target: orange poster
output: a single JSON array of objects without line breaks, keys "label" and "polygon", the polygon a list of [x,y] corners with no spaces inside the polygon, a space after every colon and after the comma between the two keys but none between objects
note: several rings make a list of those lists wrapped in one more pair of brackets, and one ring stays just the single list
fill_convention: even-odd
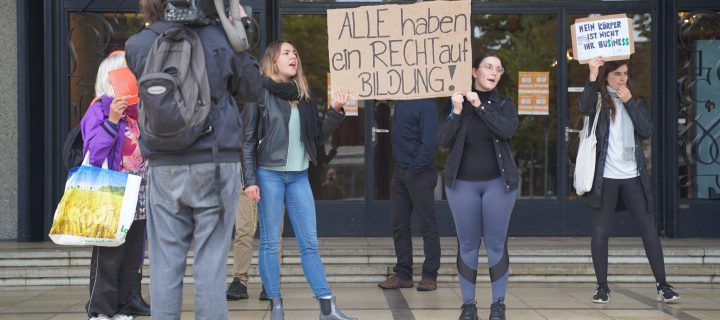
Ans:
[{"label": "orange poster", "polygon": [[518,115],[549,115],[549,72],[535,72],[519,71],[518,102]]}]

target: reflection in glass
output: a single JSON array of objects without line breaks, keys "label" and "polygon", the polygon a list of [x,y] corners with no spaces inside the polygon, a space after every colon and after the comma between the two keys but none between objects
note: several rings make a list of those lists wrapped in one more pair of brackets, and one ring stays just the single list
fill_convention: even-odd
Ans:
[{"label": "reflection in glass", "polygon": [[[653,66],[652,55],[652,13],[628,15],[632,19],[635,44],[635,52],[630,59],[630,76],[629,85],[633,96],[644,99],[648,107],[648,112],[652,115],[652,84],[651,78]],[[582,90],[588,80],[588,65],[578,63],[572,59],[570,43],[568,49],[568,127],[572,129],[581,129],[583,125],[583,117],[579,110],[579,101]],[[568,183],[567,198],[572,199],[579,199],[572,187],[573,183],[573,174],[575,167],[575,159],[579,142],[578,134],[567,134],[568,139],[567,143],[568,147],[567,159],[568,165]],[[648,173],[652,174],[652,139],[643,139],[640,144],[645,154]],[[599,14],[569,14],[567,29],[576,19],[595,16]]]},{"label": "reflection in glass", "polygon": [[678,132],[678,160],[679,190],[681,198],[720,199],[720,110],[717,106],[720,101],[720,49],[718,45],[720,36],[720,12],[680,12],[678,23],[678,87],[679,91],[677,108]]},{"label": "reflection in glass", "polygon": [[69,13],[68,41],[69,51],[68,71],[71,115],[70,128],[76,126],[95,95],[94,85],[98,67],[101,61],[112,51],[124,48],[124,44],[127,38],[142,27],[142,18],[135,13],[89,13]]}]

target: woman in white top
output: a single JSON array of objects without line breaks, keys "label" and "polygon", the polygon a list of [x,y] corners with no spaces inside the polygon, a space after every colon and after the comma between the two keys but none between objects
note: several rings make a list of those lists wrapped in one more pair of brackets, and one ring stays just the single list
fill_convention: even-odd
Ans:
[{"label": "woman in white top", "polygon": [[597,282],[596,292],[591,301],[597,303],[608,303],[610,292],[607,282],[608,256],[608,242],[615,212],[626,207],[634,221],[643,243],[656,283],[659,301],[671,303],[676,302],[680,297],[666,281],[663,253],[655,223],[652,189],[643,151],[640,147],[640,138],[650,138],[653,128],[652,119],[643,100],[634,97],[628,85],[629,71],[629,64],[627,60],[606,62],[601,56],[589,61],[589,80],[581,96],[580,111],[594,119],[599,97],[601,106],[596,132],[598,154],[592,190],[585,195],[592,210],[592,231],[591,250]]}]

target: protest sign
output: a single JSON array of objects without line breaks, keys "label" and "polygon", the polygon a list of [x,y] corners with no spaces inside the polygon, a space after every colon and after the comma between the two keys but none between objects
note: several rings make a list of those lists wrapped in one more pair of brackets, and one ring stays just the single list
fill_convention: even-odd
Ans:
[{"label": "protest sign", "polygon": [[518,114],[523,115],[549,115],[549,72],[531,72],[519,71],[518,100]]},{"label": "protest sign", "polygon": [[574,58],[582,64],[586,64],[593,58],[601,56],[607,61],[621,60],[628,59],[635,50],[632,29],[632,21],[624,14],[613,15],[599,16],[587,18],[577,19],[571,27],[571,31],[573,44],[573,52]]},{"label": "protest sign", "polygon": [[384,99],[397,100],[429,97],[450,96],[454,91],[470,91],[471,61],[472,57],[470,35],[472,20],[470,1],[434,1],[403,5],[389,5],[367,6],[349,9],[331,9],[327,11],[329,62],[332,79],[332,89],[348,90],[352,97],[359,99]]}]

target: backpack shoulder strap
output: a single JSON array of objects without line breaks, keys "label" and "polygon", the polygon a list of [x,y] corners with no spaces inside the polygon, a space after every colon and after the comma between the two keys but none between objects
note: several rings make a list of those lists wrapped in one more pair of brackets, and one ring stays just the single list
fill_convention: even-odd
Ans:
[{"label": "backpack shoulder strap", "polygon": [[175,25],[164,21],[157,21],[151,24],[150,23],[149,29],[158,34],[159,35],[166,31],[167,30],[171,27]]}]

